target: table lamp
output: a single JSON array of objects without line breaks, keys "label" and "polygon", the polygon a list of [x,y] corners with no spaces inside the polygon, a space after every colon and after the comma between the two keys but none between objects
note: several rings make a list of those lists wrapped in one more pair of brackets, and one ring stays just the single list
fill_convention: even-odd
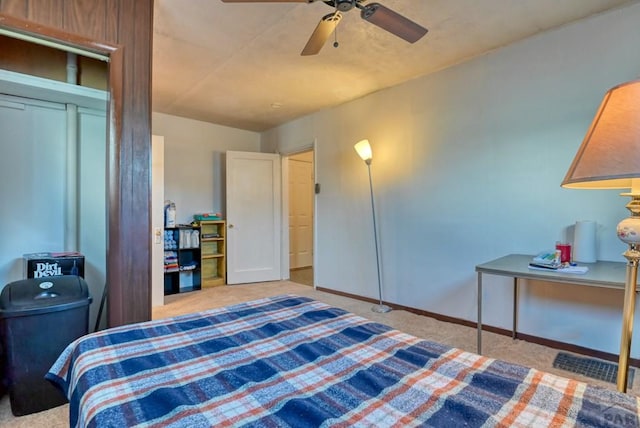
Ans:
[{"label": "table lamp", "polygon": [[373,219],[374,239],[376,254],[376,260],[378,284],[379,299],[379,303],[372,307],[372,311],[378,313],[385,313],[391,311],[390,307],[383,304],[382,299],[381,277],[380,266],[380,261],[378,248],[377,231],[375,211],[374,198],[371,174],[372,150],[368,140],[364,139],[355,144],[354,148],[358,154],[367,166],[369,179],[371,200],[372,213]]},{"label": "table lamp", "polygon": [[617,237],[629,246],[623,254],[627,261],[621,338],[617,380],[617,389],[622,392],[626,392],[628,377],[629,358],[632,336],[638,265],[640,258],[640,79],[615,86],[607,92],[575,157],[561,185],[567,188],[596,189],[631,189],[631,193],[622,193],[621,196],[628,196],[632,199],[626,206],[631,213],[630,217],[623,220],[617,225]]}]

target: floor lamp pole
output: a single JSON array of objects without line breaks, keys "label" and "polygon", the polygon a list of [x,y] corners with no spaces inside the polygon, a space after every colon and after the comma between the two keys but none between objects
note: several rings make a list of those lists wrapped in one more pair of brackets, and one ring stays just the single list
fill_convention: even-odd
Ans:
[{"label": "floor lamp pole", "polygon": [[625,291],[624,295],[623,316],[621,338],[617,378],[617,389],[622,392],[627,392],[629,359],[632,337],[633,323],[635,307],[635,303],[638,263],[640,259],[640,254],[635,245],[630,245],[630,248],[623,254],[628,261],[626,270]]},{"label": "floor lamp pole", "polygon": [[376,257],[377,274],[378,284],[379,299],[379,303],[371,308],[373,312],[381,313],[385,313],[391,311],[391,308],[388,306],[383,304],[382,299],[381,274],[380,264],[379,249],[377,235],[377,228],[375,211],[374,198],[372,179],[371,172],[371,161],[370,159],[365,163],[367,164],[369,180],[372,212],[374,234],[374,238]]}]

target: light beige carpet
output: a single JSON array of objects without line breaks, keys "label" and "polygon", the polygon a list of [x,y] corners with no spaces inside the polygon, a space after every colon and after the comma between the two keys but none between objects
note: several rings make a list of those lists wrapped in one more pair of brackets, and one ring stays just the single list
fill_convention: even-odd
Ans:
[{"label": "light beige carpet", "polygon": [[[457,347],[472,352],[476,350],[476,329],[439,321],[400,310],[379,314],[372,312],[370,303],[360,301],[315,290],[311,287],[287,281],[272,282],[216,287],[196,292],[167,296],[164,306],[155,308],[153,312],[153,319],[163,318],[280,294],[294,294],[308,296],[367,318],[423,338]],[[553,368],[552,363],[557,353],[555,349],[518,340],[514,341],[510,337],[484,332],[483,337],[483,350],[487,356],[533,367],[567,377],[571,377],[615,390],[615,385],[605,382],[598,381]],[[11,414],[8,397],[6,395],[0,402],[0,426],[22,428],[47,427],[68,427],[67,417],[68,405],[27,416],[15,417]],[[630,393],[637,395],[639,376],[635,376],[635,381]]]},{"label": "light beige carpet", "polygon": [[290,269],[290,281],[293,282],[310,286],[314,286],[314,274],[313,267],[306,267],[302,268]]}]

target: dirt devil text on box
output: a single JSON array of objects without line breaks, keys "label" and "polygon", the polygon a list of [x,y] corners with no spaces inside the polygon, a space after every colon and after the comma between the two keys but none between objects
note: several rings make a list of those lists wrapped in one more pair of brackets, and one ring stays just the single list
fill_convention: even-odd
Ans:
[{"label": "dirt devil text on box", "polygon": [[62,275],[62,270],[58,263],[36,262],[36,268],[34,272],[34,278],[38,278],[52,276],[58,276]]}]

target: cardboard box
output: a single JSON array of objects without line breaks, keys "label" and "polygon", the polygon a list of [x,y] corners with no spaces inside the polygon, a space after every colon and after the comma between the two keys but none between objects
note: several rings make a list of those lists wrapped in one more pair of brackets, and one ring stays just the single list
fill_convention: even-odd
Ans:
[{"label": "cardboard box", "polygon": [[43,252],[37,253],[24,254],[25,265],[25,278],[38,278],[51,276],[72,275],[77,275],[84,278],[84,257],[81,253],[75,252]]},{"label": "cardboard box", "polygon": [[179,276],[179,288],[181,291],[186,290],[192,289],[194,284],[193,277],[193,272],[191,271],[180,271]]}]

